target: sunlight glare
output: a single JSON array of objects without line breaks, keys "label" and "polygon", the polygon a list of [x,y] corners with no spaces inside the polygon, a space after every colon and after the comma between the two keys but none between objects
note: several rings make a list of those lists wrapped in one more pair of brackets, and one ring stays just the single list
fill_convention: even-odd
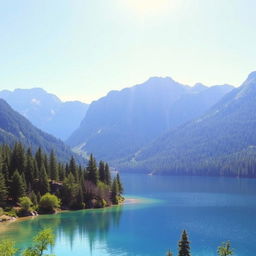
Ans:
[{"label": "sunlight glare", "polygon": [[173,0],[123,0],[123,3],[124,1],[126,7],[130,9],[136,14],[142,16],[149,15],[153,15],[160,14],[168,8],[170,7],[172,1],[173,2],[175,1]]}]

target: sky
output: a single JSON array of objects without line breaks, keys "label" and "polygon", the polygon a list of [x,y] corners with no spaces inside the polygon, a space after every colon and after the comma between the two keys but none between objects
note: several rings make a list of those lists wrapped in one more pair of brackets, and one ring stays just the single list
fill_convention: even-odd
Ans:
[{"label": "sky", "polygon": [[105,95],[111,90],[118,90],[141,83],[153,76],[169,76],[179,82],[190,85],[200,82],[209,85],[222,84],[226,83],[238,86],[244,81],[250,72],[256,70],[256,18],[255,14],[256,6],[256,0],[35,0],[14,0],[10,1],[0,0],[0,90],[7,89],[41,87],[65,100],[80,100],[88,103]]}]

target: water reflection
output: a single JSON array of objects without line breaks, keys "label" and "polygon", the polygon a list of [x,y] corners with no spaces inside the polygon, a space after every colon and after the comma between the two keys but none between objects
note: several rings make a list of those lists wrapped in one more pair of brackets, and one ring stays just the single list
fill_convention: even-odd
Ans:
[{"label": "water reflection", "polygon": [[53,229],[56,235],[56,241],[65,239],[65,243],[69,243],[71,251],[75,240],[78,236],[82,242],[82,240],[87,240],[92,251],[95,241],[103,242],[105,241],[110,228],[118,227],[122,214],[122,210],[123,206],[115,206],[115,207],[104,209],[90,210],[86,210],[71,212],[60,213],[62,214],[40,216],[35,218],[24,221],[18,221],[13,223],[5,224],[7,229],[2,233],[0,233],[0,239],[6,239],[15,237],[16,243],[19,248],[23,249],[30,245],[32,237],[39,231],[44,228],[49,227]]}]

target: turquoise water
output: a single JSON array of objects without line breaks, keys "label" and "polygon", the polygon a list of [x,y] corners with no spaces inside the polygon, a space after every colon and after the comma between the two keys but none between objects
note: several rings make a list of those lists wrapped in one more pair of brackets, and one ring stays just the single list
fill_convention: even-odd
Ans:
[{"label": "turquoise water", "polygon": [[256,246],[255,240],[256,234],[256,180],[228,178],[196,177],[178,177],[152,176],[133,174],[124,174],[122,177],[128,197],[139,199],[140,203],[126,205],[100,210],[90,210],[64,213],[55,215],[42,216],[24,221],[0,225],[0,239],[10,238],[15,240],[18,247],[23,248],[28,246],[34,234],[46,226],[52,227],[56,234],[56,245],[50,250],[58,256],[68,256],[72,255],[79,256],[91,255],[96,256],[129,256],[163,256],[170,247],[176,254],[177,250],[177,242],[183,229],[187,230],[189,234],[193,256],[211,256],[216,255],[216,248],[223,241],[230,240],[235,250],[235,255],[244,256],[255,256]]}]

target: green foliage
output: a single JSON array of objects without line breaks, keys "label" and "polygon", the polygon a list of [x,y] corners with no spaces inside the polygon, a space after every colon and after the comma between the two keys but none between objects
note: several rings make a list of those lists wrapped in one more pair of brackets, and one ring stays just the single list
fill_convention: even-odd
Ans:
[{"label": "green foliage", "polygon": [[61,203],[59,198],[54,195],[50,194],[51,193],[46,193],[46,194],[42,196],[40,201],[39,203],[39,207],[40,211],[47,213],[52,213],[57,208],[59,208]]},{"label": "green foliage", "polygon": [[39,192],[42,194],[44,194],[50,191],[49,183],[48,178],[44,164],[43,163],[40,169],[39,182],[38,187],[39,185]]},{"label": "green foliage", "polygon": [[[21,144],[17,144],[13,149],[5,145],[0,146],[0,206],[5,207],[6,205],[15,206],[18,202],[19,198],[23,198],[24,204],[24,208],[18,213],[22,216],[29,207],[28,196],[33,204],[33,210],[37,210],[39,207],[41,212],[53,212],[56,207],[51,205],[45,209],[42,204],[45,199],[41,202],[41,196],[49,193],[58,197],[61,200],[63,209],[84,209],[86,207],[91,208],[95,207],[97,201],[97,207],[102,207],[111,205],[111,180],[108,165],[101,161],[101,182],[99,179],[98,167],[96,163],[96,159],[91,155],[87,168],[77,165],[73,157],[67,164],[59,163],[53,152],[53,150],[49,158],[44,153],[40,147],[33,156],[33,154],[30,148],[25,151]],[[10,162],[18,155],[22,155],[19,161],[15,160],[13,164]],[[11,169],[11,166],[19,168],[20,171]],[[116,203],[119,201],[119,193],[118,191]],[[120,184],[117,189],[120,191]],[[27,197],[25,202],[23,197]],[[38,206],[40,201],[42,206]]]},{"label": "green foliage", "polygon": [[0,207],[0,215],[1,217],[4,213],[3,209]]},{"label": "green foliage", "polygon": [[9,208],[10,207],[6,208],[5,209],[5,214],[11,217],[17,217],[17,215],[16,211],[13,207]]},{"label": "green foliage", "polygon": [[112,191],[111,195],[111,199],[113,204],[118,204],[119,200],[120,191],[119,190],[119,186],[116,178],[113,179],[112,187],[111,191]]},{"label": "green foliage", "polygon": [[121,182],[119,173],[117,173],[116,180],[118,185],[118,189],[120,194],[123,194],[124,191],[123,186]]},{"label": "green foliage", "polygon": [[0,256],[14,256],[18,250],[18,249],[14,247],[14,242],[7,240],[3,240],[5,241],[0,241]]},{"label": "green foliage", "polygon": [[79,188],[77,183],[76,185],[75,179],[72,173],[73,172],[70,172],[67,178],[64,179],[62,192],[63,194],[63,201],[67,206],[71,206],[75,204],[75,199],[78,194],[78,190]]},{"label": "green foliage", "polygon": [[32,247],[25,250],[22,255],[25,256],[43,256],[45,251],[47,250],[49,246],[53,246],[55,242],[55,237],[52,230],[50,229],[44,229],[37,235],[35,236],[33,241],[34,243],[34,245]]},{"label": "green foliage", "polygon": [[229,241],[222,243],[222,245],[218,247],[218,248],[217,252],[219,256],[224,256],[233,255],[233,249],[231,247],[230,241]]},{"label": "green foliage", "polygon": [[54,151],[51,151],[50,158],[49,169],[50,167],[50,176],[52,180],[58,180],[59,178],[58,168],[56,158]]},{"label": "green foliage", "polygon": [[0,206],[4,206],[5,204],[5,202],[7,198],[8,192],[6,184],[5,178],[1,171],[0,172]]},{"label": "green foliage", "polygon": [[32,208],[31,207],[33,204],[29,197],[26,196],[24,197],[19,198],[19,203],[21,207],[21,210],[24,211],[28,211]]},{"label": "green foliage", "polygon": [[99,176],[97,167],[96,160],[93,156],[92,153],[89,158],[87,169],[88,175],[88,179],[96,185],[97,185],[97,184],[99,180]]},{"label": "green foliage", "polygon": [[35,194],[33,190],[31,194],[30,193],[30,198],[33,205],[36,206],[38,205],[38,202],[36,194]]},{"label": "green foliage", "polygon": [[188,241],[188,237],[186,231],[184,230],[182,234],[181,239],[179,242],[178,246],[179,246],[178,256],[190,256],[190,242]]},{"label": "green foliage", "polygon": [[25,187],[24,182],[22,178],[22,177],[16,169],[12,177],[11,186],[11,196],[12,196],[14,201],[17,202],[19,198],[25,195]]}]

